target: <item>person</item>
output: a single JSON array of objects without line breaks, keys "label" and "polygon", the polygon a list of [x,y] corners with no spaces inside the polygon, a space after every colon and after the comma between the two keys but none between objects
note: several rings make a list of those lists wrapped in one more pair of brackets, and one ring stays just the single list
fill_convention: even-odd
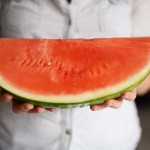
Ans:
[{"label": "person", "polygon": [[[108,100],[102,104],[93,105],[89,107],[77,108],[59,109],[39,107],[29,103],[21,103],[14,99],[10,94],[6,93],[1,90],[0,97],[0,100],[6,103],[0,103],[0,150],[36,150],[40,149],[45,150],[101,150],[135,150],[140,139],[141,131],[140,125],[134,100],[136,96],[136,88],[135,90],[122,94],[119,98]],[[64,0],[1,0],[1,16],[0,20],[1,26],[1,37],[6,38],[61,38],[85,38],[112,37],[147,36],[150,32],[146,30],[150,23],[147,19],[150,13],[148,8],[150,1],[148,0],[85,0],[87,1],[74,0],[70,1]],[[96,111],[96,110],[104,109],[101,111]],[[15,113],[11,113],[13,109]],[[113,108],[120,108],[118,109],[111,109]]]}]

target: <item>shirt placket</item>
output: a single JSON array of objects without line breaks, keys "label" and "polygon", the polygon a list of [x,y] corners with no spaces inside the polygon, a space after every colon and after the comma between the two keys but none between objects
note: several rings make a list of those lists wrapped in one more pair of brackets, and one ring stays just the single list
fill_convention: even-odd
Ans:
[{"label": "shirt placket", "polygon": [[76,18],[79,11],[78,11],[80,4],[81,6],[81,1],[77,0],[72,0],[70,5],[67,1],[68,0],[57,0],[63,13],[64,13],[67,19],[66,18],[67,22],[66,25],[66,29],[63,29],[67,32],[64,33],[64,38],[78,38],[79,36],[79,35],[76,24]]},{"label": "shirt placket", "polygon": [[66,35],[66,38],[83,38],[78,28],[77,22],[78,20],[78,16],[79,16],[82,9],[82,8],[87,6],[88,5],[92,5],[98,1],[100,0],[88,0],[84,1],[78,0],[72,0],[72,1],[68,8],[68,31]]},{"label": "shirt placket", "polygon": [[73,121],[72,123],[72,109],[70,108],[66,109],[62,109],[61,112],[62,120],[61,118],[61,123],[62,129],[60,141],[59,148],[57,149],[64,150],[69,150],[70,144],[71,144],[71,140],[73,132],[72,125]]},{"label": "shirt placket", "polygon": [[79,0],[72,0],[72,4],[69,6],[68,13],[68,32],[66,36],[68,38],[80,38],[80,36],[77,26],[76,22],[77,20],[78,14],[80,10],[79,11],[81,4],[81,0],[79,3]]}]

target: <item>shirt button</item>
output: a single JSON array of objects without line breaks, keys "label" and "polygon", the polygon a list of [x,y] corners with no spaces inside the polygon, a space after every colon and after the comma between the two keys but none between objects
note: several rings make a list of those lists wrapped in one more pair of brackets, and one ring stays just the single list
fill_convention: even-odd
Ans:
[{"label": "shirt button", "polygon": [[68,22],[69,26],[71,26],[71,21],[70,17]]},{"label": "shirt button", "polygon": [[65,134],[67,135],[71,135],[71,131],[68,129],[66,129]]}]

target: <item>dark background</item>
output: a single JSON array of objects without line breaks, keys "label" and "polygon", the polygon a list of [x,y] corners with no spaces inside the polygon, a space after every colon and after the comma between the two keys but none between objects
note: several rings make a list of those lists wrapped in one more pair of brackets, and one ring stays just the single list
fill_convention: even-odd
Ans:
[{"label": "dark background", "polygon": [[150,93],[147,94],[143,96],[139,96],[136,98],[136,102],[138,109],[138,111],[141,123],[142,131],[142,138],[139,144],[138,149],[139,150],[150,150]]}]

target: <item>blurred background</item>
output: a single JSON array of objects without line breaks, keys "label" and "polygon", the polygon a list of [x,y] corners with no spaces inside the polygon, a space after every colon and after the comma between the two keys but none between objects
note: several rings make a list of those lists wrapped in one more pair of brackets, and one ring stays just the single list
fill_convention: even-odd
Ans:
[{"label": "blurred background", "polygon": [[142,138],[140,142],[137,150],[150,150],[150,91],[149,93],[143,96],[138,96],[136,100],[137,108],[138,106],[139,115],[141,122],[141,126],[143,131],[142,132]]}]

